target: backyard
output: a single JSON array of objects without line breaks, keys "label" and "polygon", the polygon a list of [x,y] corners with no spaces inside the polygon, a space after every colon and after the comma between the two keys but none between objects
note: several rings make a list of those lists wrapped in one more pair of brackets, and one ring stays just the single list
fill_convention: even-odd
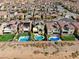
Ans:
[{"label": "backyard", "polygon": [[73,35],[64,35],[63,37],[62,35],[62,40],[65,41],[75,41],[75,36]]},{"label": "backyard", "polygon": [[0,35],[0,41],[12,41],[15,35],[13,34],[2,34],[4,35]]},{"label": "backyard", "polygon": [[[0,35],[0,41],[2,42],[3,41],[5,42],[5,41],[12,41],[12,40],[15,40],[18,41],[19,37],[21,37],[21,36],[29,36],[29,34],[28,33],[20,33],[20,34],[17,34],[17,36],[15,37],[15,34],[4,34],[4,35]],[[75,36],[74,35],[65,35],[61,37],[63,41],[75,41]],[[33,33],[31,33],[30,41],[35,41],[35,39],[34,39],[34,34]],[[14,37],[16,38],[14,39]],[[48,39],[48,38],[47,38]],[[17,40],[16,40],[17,39]]]}]

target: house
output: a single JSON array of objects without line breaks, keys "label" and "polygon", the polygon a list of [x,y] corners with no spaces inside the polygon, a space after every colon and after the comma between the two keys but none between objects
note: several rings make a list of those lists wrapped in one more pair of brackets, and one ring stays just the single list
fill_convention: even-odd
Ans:
[{"label": "house", "polygon": [[11,25],[12,33],[16,33],[17,31],[18,24],[20,23],[20,22],[16,20],[13,20],[9,21],[9,23],[10,27]]},{"label": "house", "polygon": [[8,21],[1,23],[0,28],[0,35],[11,33],[9,34],[15,34],[17,32],[17,28],[18,22],[14,20],[10,20],[12,21]]},{"label": "house", "polygon": [[70,23],[70,22],[60,21],[58,22],[60,26],[62,31],[62,35],[64,35],[73,34],[75,30],[74,26]]},{"label": "house", "polygon": [[10,21],[5,23],[2,23],[3,31],[3,33],[8,33],[15,34],[17,31],[17,23],[18,25],[17,21],[13,20]]},{"label": "house", "polygon": [[32,23],[31,21],[21,21],[18,25],[18,29],[16,29],[20,31],[18,32],[30,32],[31,31],[31,27]]},{"label": "house", "polygon": [[58,22],[54,21],[47,21],[45,22],[47,27],[48,36],[59,36],[60,32],[60,28]]},{"label": "house", "polygon": [[71,24],[75,27],[74,35],[79,41],[79,22],[75,22]]},{"label": "house", "polygon": [[33,33],[35,34],[39,34],[40,35],[45,33],[45,29],[44,31],[45,26],[44,21],[40,21],[36,20],[38,21],[33,21]]},{"label": "house", "polygon": [[78,32],[76,33],[79,33],[79,22],[73,22],[72,25],[76,28],[74,29]]},{"label": "house", "polygon": [[1,28],[2,34],[11,33],[12,31],[11,26],[7,23],[5,22],[1,24]]},{"label": "house", "polygon": [[74,22],[77,21],[71,18],[63,18],[58,21],[61,21],[70,22]]},{"label": "house", "polygon": [[16,18],[20,20],[24,20],[24,14],[22,13],[17,13]]}]

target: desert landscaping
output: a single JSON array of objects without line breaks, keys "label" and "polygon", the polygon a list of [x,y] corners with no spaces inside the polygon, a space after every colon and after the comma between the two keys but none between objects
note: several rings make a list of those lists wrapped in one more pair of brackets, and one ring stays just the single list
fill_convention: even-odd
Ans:
[{"label": "desert landscaping", "polygon": [[0,59],[79,59],[79,49],[78,45],[79,47],[79,42],[57,42],[55,43],[51,41],[49,42],[50,41],[46,42],[33,42],[21,43],[17,42],[19,43],[10,42],[6,43],[7,42],[3,43],[0,43]]}]

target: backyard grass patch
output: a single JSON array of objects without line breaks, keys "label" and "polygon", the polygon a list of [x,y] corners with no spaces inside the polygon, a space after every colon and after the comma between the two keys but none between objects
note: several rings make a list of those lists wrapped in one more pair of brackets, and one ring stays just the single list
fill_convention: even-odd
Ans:
[{"label": "backyard grass patch", "polygon": [[63,41],[75,41],[75,36],[73,35],[64,35],[66,36],[62,36]]},{"label": "backyard grass patch", "polygon": [[34,33],[31,33],[31,41],[34,41]]},{"label": "backyard grass patch", "polygon": [[19,39],[20,36],[29,36],[29,34],[27,33],[21,33],[17,35],[16,39]]},{"label": "backyard grass patch", "polygon": [[5,35],[0,35],[0,41],[9,41],[13,39],[15,35],[13,34],[3,34]]}]

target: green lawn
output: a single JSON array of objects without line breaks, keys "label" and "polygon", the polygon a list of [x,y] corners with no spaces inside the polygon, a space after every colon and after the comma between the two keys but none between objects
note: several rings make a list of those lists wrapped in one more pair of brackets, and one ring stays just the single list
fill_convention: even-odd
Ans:
[{"label": "green lawn", "polygon": [[34,33],[31,33],[31,41],[35,41],[34,38]]},{"label": "green lawn", "polygon": [[9,41],[13,39],[15,35],[13,34],[3,34],[5,35],[0,35],[0,41]]},{"label": "green lawn", "polygon": [[20,36],[29,36],[29,34],[27,33],[21,33],[17,35],[16,39],[19,39]]},{"label": "green lawn", "polygon": [[75,41],[75,36],[73,35],[64,35],[66,36],[62,36],[63,41]]}]

